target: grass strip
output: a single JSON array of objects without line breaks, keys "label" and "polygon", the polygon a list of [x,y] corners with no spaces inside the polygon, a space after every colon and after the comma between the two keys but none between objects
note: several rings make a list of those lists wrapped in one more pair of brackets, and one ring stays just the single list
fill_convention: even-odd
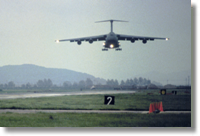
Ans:
[{"label": "grass strip", "polygon": [[1,113],[0,116],[0,127],[191,127],[191,114],[131,114],[125,113],[115,114],[105,113],[106,114],[91,113],[38,113],[21,114],[15,113]]},{"label": "grass strip", "polygon": [[163,101],[163,108],[166,112],[168,110],[185,111],[190,111],[191,109],[191,96],[189,95],[168,95],[164,96],[158,95],[146,95],[124,94],[111,94],[115,96],[115,105],[104,105],[104,95],[86,95],[70,96],[48,97],[35,98],[15,99],[8,99],[0,100],[0,109],[53,109],[74,110],[107,110],[138,110],[142,111],[145,110],[149,110],[149,107],[150,103]]}]

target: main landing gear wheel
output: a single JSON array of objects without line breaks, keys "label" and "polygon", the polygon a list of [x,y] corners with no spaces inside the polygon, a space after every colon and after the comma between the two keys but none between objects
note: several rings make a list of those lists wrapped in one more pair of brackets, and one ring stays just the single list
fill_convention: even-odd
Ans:
[{"label": "main landing gear wheel", "polygon": [[108,49],[102,49],[102,51],[108,51]]},{"label": "main landing gear wheel", "polygon": [[121,48],[118,48],[114,50],[118,51],[121,51],[123,49]]}]

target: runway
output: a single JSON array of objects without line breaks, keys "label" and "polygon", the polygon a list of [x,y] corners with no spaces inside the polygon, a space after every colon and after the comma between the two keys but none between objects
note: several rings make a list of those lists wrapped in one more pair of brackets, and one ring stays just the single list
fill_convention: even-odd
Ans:
[{"label": "runway", "polygon": [[[14,113],[101,113],[99,114],[104,113],[114,113],[112,114],[117,113],[115,114],[120,113],[124,113],[139,114],[147,114],[150,112],[148,111],[134,111],[118,110],[27,110],[11,109],[0,109],[0,113],[5,113],[9,112]],[[163,112],[158,113],[160,114],[180,114],[191,113],[191,111],[165,111]]]},{"label": "runway", "polygon": [[88,91],[80,91],[62,92],[42,93],[24,93],[8,94],[0,94],[0,99],[10,99],[25,98],[30,98],[45,97],[61,96],[77,95],[90,95],[105,94],[113,94],[128,93],[133,94],[131,93],[136,93],[136,91],[116,91],[118,90],[114,91],[100,91],[94,90],[90,90]]}]

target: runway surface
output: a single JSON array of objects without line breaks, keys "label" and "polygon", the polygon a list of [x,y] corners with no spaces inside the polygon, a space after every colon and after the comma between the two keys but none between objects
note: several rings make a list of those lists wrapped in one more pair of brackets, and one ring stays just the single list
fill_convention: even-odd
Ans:
[{"label": "runway surface", "polygon": [[25,93],[21,94],[23,93],[9,94],[0,94],[0,99],[9,99],[24,98],[29,98],[44,97],[60,96],[78,95],[89,95],[104,94],[113,94],[128,93],[134,93],[137,91],[116,91],[118,90],[114,91],[100,91],[94,90],[91,90],[87,91],[81,91],[65,92],[55,92],[49,93],[51,92],[47,93]]},{"label": "runway surface", "polygon": [[[47,113],[125,113],[140,114],[147,114],[150,112],[148,111],[133,111],[117,110],[22,110],[14,109],[16,110],[12,109],[0,109],[0,113],[5,113],[9,112],[16,113],[38,113],[42,112]],[[165,112],[160,112],[160,114],[167,114],[171,113],[175,114],[190,113],[192,112],[190,111],[163,111]]]}]

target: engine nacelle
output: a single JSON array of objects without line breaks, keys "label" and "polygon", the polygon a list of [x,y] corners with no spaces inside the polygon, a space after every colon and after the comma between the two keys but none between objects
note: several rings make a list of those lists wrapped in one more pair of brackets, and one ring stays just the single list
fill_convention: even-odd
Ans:
[{"label": "engine nacelle", "polygon": [[80,45],[81,45],[81,41],[77,41],[77,44]]},{"label": "engine nacelle", "polygon": [[147,40],[144,40],[142,41],[144,45],[145,44],[147,43]]},{"label": "engine nacelle", "polygon": [[135,41],[134,37],[132,40],[131,38],[131,43],[134,43]]},{"label": "engine nacelle", "polygon": [[91,40],[90,38],[89,43],[92,44],[93,42],[92,38]]}]

